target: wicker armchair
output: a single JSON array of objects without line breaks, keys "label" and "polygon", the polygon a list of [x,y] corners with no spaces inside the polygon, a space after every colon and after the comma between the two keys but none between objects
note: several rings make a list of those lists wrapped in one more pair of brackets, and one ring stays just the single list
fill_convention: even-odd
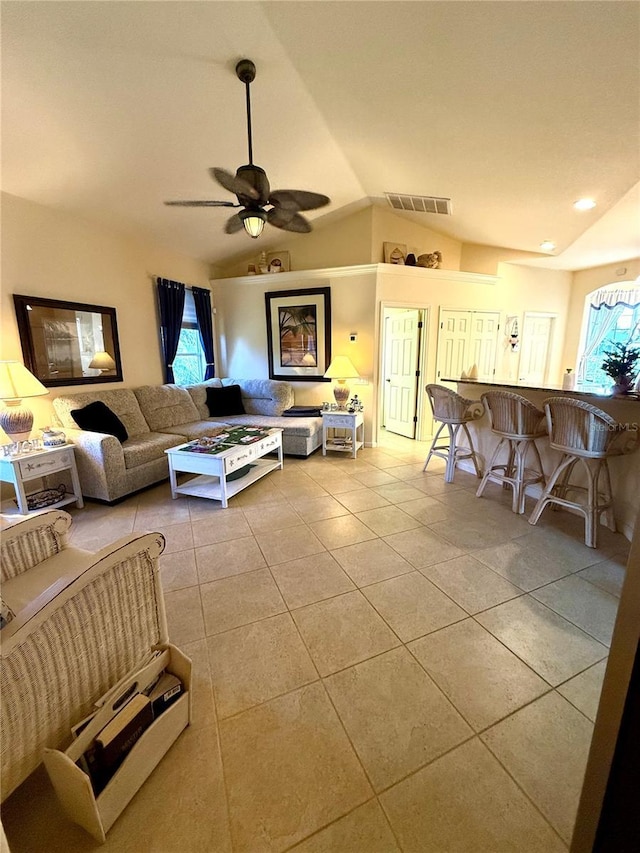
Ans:
[{"label": "wicker armchair", "polygon": [[[464,398],[446,387],[436,384],[428,384],[425,389],[432,409],[434,419],[441,422],[433,440],[423,468],[425,472],[432,457],[436,456],[446,460],[445,482],[453,482],[456,463],[460,460],[470,458],[475,468],[477,476],[481,478],[481,470],[470,433],[467,426],[468,423],[483,416],[484,407],[481,402]],[[469,448],[467,449],[458,445],[458,435],[461,429],[466,434]],[[447,444],[437,444],[440,435],[446,427],[449,436]]]},{"label": "wicker armchair", "polygon": [[1,720],[1,799],[5,799],[41,763],[44,747],[64,747],[71,740],[70,727],[91,713],[93,704],[141,660],[152,645],[168,641],[163,599],[158,574],[158,558],[164,548],[164,538],[158,533],[128,536],[94,554],[68,545],[66,536],[72,517],[58,510],[27,518],[2,532],[2,598],[15,615],[1,630],[0,685],[2,697]]},{"label": "wicker armchair", "polygon": [[[551,397],[544,402],[551,447],[563,455],[548,481],[528,522],[535,525],[548,503],[576,510],[585,516],[585,544],[593,549],[597,547],[598,526],[601,515],[612,530],[616,529],[613,511],[613,500],[608,462],[608,458],[632,452],[639,446],[640,433],[628,425],[620,424],[606,412],[588,403],[569,397]],[[580,485],[569,481],[578,461],[586,477],[586,485]],[[584,495],[585,501],[570,500],[567,496],[571,491]]]}]

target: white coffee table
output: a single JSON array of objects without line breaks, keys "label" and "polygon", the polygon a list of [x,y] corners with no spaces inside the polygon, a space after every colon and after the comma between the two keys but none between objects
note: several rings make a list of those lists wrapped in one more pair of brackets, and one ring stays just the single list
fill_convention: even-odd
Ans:
[{"label": "white coffee table", "polygon": [[[267,431],[267,435],[252,443],[235,445],[217,453],[208,453],[189,451],[192,442],[176,446],[165,451],[168,457],[171,492],[173,500],[181,494],[221,501],[223,508],[228,507],[228,499],[274,470],[283,468],[282,434],[283,430],[274,428]],[[252,466],[248,473],[235,480],[228,481],[226,476],[249,464]],[[176,475],[181,472],[200,474],[179,486]],[[277,459],[264,459],[265,455],[277,451]]]}]

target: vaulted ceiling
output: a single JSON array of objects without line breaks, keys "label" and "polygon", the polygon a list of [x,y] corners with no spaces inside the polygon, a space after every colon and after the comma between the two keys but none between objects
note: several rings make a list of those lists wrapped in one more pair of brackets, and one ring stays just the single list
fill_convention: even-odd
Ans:
[{"label": "vaulted ceiling", "polygon": [[[364,204],[386,204],[385,191],[452,198],[452,215],[400,213],[432,229],[462,241],[537,252],[544,239],[558,247],[537,263],[574,270],[640,255],[640,4],[633,2],[491,2],[210,2],[2,2],[2,175],[4,191],[162,243],[194,257],[220,263],[254,248],[246,234],[224,235],[222,226],[232,210],[166,208],[164,199],[235,199],[210,179],[207,168],[219,165],[232,172],[247,160],[244,90],[233,71],[238,58],[251,57],[258,67],[252,90],[254,161],[266,169],[273,188],[307,188],[331,196],[331,206],[310,214],[316,227]],[[572,203],[585,195],[597,199],[596,209],[577,213]],[[260,240],[264,247],[282,241],[283,233],[268,226]]]}]

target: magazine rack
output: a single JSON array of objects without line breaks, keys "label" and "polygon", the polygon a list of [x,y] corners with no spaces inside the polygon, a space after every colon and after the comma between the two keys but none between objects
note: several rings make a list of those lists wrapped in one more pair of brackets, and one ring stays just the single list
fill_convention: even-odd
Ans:
[{"label": "magazine rack", "polygon": [[[176,646],[166,644],[154,648],[144,665],[126,676],[96,703],[98,710],[90,717],[73,742],[65,752],[53,749],[45,749],[44,764],[59,800],[70,819],[81,826],[99,842],[106,841],[106,834],[127,805],[189,722],[191,717],[191,661]],[[77,763],[92,743],[95,737],[120,710],[123,696],[142,690],[154,681],[163,670],[175,674],[183,684],[184,691],[176,701],[155,719],[140,737],[102,791],[96,797],[89,776]]]}]

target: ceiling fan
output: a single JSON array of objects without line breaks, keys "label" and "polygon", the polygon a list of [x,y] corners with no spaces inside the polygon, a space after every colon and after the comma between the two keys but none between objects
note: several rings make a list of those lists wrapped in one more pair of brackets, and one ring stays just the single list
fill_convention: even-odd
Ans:
[{"label": "ceiling fan", "polygon": [[226,234],[234,234],[243,228],[253,238],[259,237],[266,222],[282,230],[303,233],[311,231],[311,223],[299,213],[304,210],[313,210],[328,204],[330,200],[327,196],[304,190],[281,190],[271,191],[265,170],[253,164],[250,86],[256,75],[256,66],[250,59],[242,59],[237,63],[235,71],[238,78],[246,87],[248,150],[249,163],[238,168],[235,175],[221,168],[210,168],[209,173],[214,180],[237,197],[238,204],[228,201],[166,201],[165,205],[192,207],[224,207],[243,208],[226,222],[225,229]]}]

